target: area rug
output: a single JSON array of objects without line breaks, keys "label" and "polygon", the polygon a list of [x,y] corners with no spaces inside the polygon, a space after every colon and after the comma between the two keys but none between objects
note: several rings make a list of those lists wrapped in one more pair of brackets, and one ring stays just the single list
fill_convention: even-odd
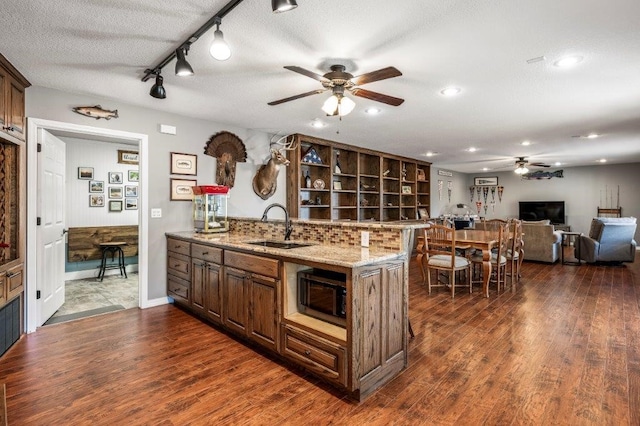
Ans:
[{"label": "area rug", "polygon": [[124,306],[120,305],[112,305],[94,309],[61,316],[53,317],[44,323],[45,326],[48,325],[65,322],[82,318],[89,317],[115,311],[124,310]]}]

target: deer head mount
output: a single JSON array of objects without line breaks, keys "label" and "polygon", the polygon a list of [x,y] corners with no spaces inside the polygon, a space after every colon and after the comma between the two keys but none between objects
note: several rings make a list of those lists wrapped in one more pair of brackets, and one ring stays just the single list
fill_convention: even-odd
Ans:
[{"label": "deer head mount", "polygon": [[270,143],[270,150],[271,156],[266,164],[261,165],[253,179],[253,190],[259,197],[265,200],[271,197],[275,192],[277,188],[277,180],[279,169],[281,165],[287,166],[290,162],[286,157],[286,151],[290,151],[296,148],[294,136],[291,136],[290,141],[288,141],[290,134]]},{"label": "deer head mount", "polygon": [[205,146],[204,153],[217,158],[216,173],[216,184],[226,186],[230,188],[234,187],[236,162],[246,162],[246,149],[242,141],[238,136],[226,131],[222,131],[212,136]]}]

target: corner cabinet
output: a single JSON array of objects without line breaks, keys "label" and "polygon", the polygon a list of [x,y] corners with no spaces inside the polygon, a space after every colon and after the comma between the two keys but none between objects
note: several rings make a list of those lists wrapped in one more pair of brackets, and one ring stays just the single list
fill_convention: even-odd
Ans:
[{"label": "corner cabinet", "polygon": [[290,164],[287,168],[287,207],[292,217],[304,219],[320,219],[366,221],[389,221],[412,220],[419,218],[418,209],[425,209],[428,215],[430,208],[430,163],[423,162],[308,136],[297,134],[295,138],[295,149],[289,152]]},{"label": "corner cabinet", "polygon": [[0,356],[18,340],[23,331],[22,320],[23,305],[25,240],[26,211],[25,196],[25,181],[26,161],[24,97],[25,88],[31,84],[0,54]]}]

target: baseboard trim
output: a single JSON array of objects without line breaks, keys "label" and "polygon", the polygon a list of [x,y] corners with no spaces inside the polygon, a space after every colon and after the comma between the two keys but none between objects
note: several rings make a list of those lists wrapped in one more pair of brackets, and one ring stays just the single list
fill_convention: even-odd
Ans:
[{"label": "baseboard trim", "polygon": [[145,309],[163,305],[171,303],[169,297],[161,297],[159,298],[153,299],[145,301],[142,302],[140,306],[141,309]]},{"label": "baseboard trim", "polygon": [[[78,271],[66,272],[65,275],[65,281],[81,279],[97,278],[98,274],[98,268],[94,268],[96,269],[91,269]],[[138,264],[133,265],[126,265],[125,269],[127,273],[133,273],[138,272]],[[119,275],[120,274],[119,270],[115,269],[105,270],[105,276]]]}]

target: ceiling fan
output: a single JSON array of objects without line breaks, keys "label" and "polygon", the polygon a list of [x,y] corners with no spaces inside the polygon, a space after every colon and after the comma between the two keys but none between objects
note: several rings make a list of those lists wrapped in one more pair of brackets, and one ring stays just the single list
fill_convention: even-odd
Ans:
[{"label": "ceiling fan", "polygon": [[326,100],[322,108],[324,112],[331,116],[348,114],[355,107],[355,103],[350,99],[344,96],[345,90],[356,96],[395,106],[401,105],[405,100],[398,98],[364,89],[357,86],[403,75],[394,67],[388,67],[355,77],[347,72],[345,65],[332,65],[328,73],[320,75],[297,66],[285,66],[284,68],[317,80],[321,82],[323,88],[274,101],[268,103],[268,105],[275,105],[332,90],[332,96]]},{"label": "ceiling fan", "polygon": [[538,162],[534,163],[529,163],[526,159],[526,157],[516,157],[516,162],[515,160],[516,169],[513,171],[517,174],[521,174],[519,175],[525,174],[529,172],[527,165],[535,167],[550,167],[550,165],[543,163]]}]

